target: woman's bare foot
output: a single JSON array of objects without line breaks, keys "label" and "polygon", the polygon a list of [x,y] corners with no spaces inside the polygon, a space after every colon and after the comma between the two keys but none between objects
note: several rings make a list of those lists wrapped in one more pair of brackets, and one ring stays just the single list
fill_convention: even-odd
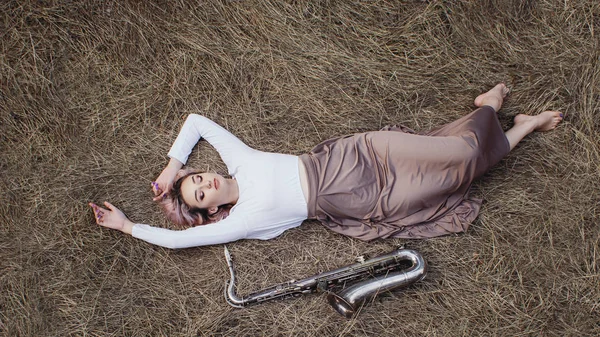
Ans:
[{"label": "woman's bare foot", "polygon": [[533,131],[541,131],[539,132],[549,131],[555,129],[559,122],[563,120],[563,114],[558,111],[545,111],[535,116],[533,116],[522,114],[517,115],[514,119],[515,126],[520,125],[527,126]]},{"label": "woman's bare foot", "polygon": [[491,106],[497,112],[501,108],[503,101],[507,94],[508,94],[509,90],[504,83],[499,83],[493,88],[487,92],[480,95],[475,99],[474,104],[478,107],[485,105]]},{"label": "woman's bare foot", "polygon": [[509,143],[511,150],[527,135],[534,131],[547,131],[555,129],[558,124],[563,120],[563,114],[558,111],[545,111],[537,115],[533,116],[521,114],[517,115],[514,119],[514,125],[512,128],[505,132],[506,137]]}]

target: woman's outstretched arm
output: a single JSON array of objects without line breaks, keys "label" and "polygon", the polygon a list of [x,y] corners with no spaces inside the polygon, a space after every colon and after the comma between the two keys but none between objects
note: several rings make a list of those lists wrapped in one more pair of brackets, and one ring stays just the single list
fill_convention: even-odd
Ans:
[{"label": "woman's outstretched arm", "polygon": [[110,203],[105,202],[106,209],[91,203],[89,204],[93,210],[97,224],[107,228],[119,230],[132,236],[150,243],[164,247],[174,249],[226,243],[245,238],[247,234],[246,222],[234,220],[231,216],[216,223],[194,227],[183,230],[172,230],[150,226],[143,224],[135,224],[126,217],[124,213]]}]

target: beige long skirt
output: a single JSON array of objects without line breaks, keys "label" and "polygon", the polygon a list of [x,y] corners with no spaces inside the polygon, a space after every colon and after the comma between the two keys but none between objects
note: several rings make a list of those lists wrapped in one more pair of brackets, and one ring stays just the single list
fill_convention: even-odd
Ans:
[{"label": "beige long skirt", "polygon": [[493,108],[485,106],[458,120],[426,133],[416,134],[411,130],[403,127],[387,127],[380,131],[363,133],[330,139],[316,146],[310,153],[300,156],[307,170],[309,190],[308,214],[310,219],[317,219],[328,228],[339,233],[364,240],[393,237],[410,238],[427,238],[465,231],[479,213],[482,200],[468,197],[472,181],[498,162],[511,150]]}]

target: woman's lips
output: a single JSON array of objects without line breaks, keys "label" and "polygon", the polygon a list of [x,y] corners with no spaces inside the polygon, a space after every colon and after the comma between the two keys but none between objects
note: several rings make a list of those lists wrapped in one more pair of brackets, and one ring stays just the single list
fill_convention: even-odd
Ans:
[{"label": "woman's lips", "polygon": [[216,178],[215,177],[213,183],[216,191],[217,189],[218,191],[218,182]]}]

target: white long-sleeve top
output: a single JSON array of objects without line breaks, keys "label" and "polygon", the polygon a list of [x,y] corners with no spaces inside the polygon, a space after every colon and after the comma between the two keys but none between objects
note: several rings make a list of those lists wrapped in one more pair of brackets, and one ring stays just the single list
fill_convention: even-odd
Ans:
[{"label": "white long-sleeve top", "polygon": [[242,239],[257,239],[266,240],[276,237],[288,229],[299,226],[307,217],[307,204],[301,188],[297,156],[264,152],[252,149],[229,132],[209,119],[192,113],[186,120],[178,136],[169,152],[168,156],[185,164],[193,148],[201,138],[205,139],[217,150],[228,169],[230,175],[237,181],[239,189],[239,199],[231,209],[228,217],[216,223],[198,226],[183,230],[170,230],[142,224],[134,224],[132,231],[132,236],[168,248],[183,248],[224,243]]}]

